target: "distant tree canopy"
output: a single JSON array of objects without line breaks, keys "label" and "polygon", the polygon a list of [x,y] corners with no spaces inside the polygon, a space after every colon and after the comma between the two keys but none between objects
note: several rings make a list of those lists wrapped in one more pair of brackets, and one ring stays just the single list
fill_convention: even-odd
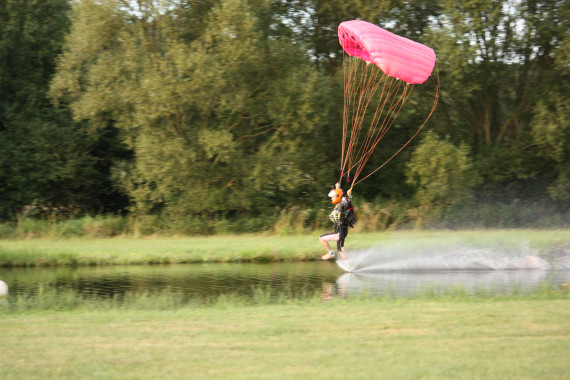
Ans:
[{"label": "distant tree canopy", "polygon": [[[464,200],[496,199],[498,190],[505,200],[525,197],[570,207],[570,127],[568,121],[570,94],[568,24],[570,9],[567,1],[427,0],[418,1],[294,0],[80,0],[69,5],[66,0],[0,0],[0,217],[9,218],[28,204],[74,205],[88,212],[128,210],[145,215],[158,214],[173,218],[228,218],[244,214],[262,217],[294,205],[324,205],[329,186],[338,178],[343,99],[342,52],[335,30],[340,21],[361,18],[434,48],[442,94],[436,112],[419,138],[386,167],[354,189],[364,199],[402,199],[446,206]],[[402,109],[393,132],[379,147],[369,165],[378,164],[418,126],[434,98],[421,96]],[[437,162],[454,167],[439,190],[434,188],[436,171],[426,163],[447,151],[451,156]],[[452,201],[442,187],[459,189]],[[419,84],[414,90],[420,94],[428,91]],[[463,175],[472,175],[472,180],[458,181]],[[430,146],[439,150],[430,155]]]},{"label": "distant tree canopy", "polygon": [[[331,106],[327,94],[331,92],[331,80],[314,68],[306,52],[289,38],[275,35],[271,27],[282,22],[269,12],[270,3],[265,1],[251,2],[230,0],[213,3],[206,16],[186,10],[183,2],[173,2],[165,8],[152,7],[153,2],[139,2],[140,7],[126,9],[113,2],[82,1],[72,12],[72,27],[52,85],[52,97],[70,104],[77,122],[88,121],[94,131],[110,124],[120,129],[125,141],[134,150],[135,160],[116,164],[114,175],[131,197],[134,209],[145,213],[161,211],[179,215],[199,214],[222,215],[247,210],[258,211],[287,203],[289,199],[317,193],[332,171],[326,163],[325,145],[318,142],[330,139],[325,132]],[[203,27],[190,35],[187,30],[197,20]],[[84,45],[96,37],[96,42]]]},{"label": "distant tree canopy", "polygon": [[[568,172],[551,157],[546,157],[545,152],[552,148],[533,131],[544,130],[537,116],[542,106],[551,115],[566,111],[559,107],[561,98],[568,104],[570,87],[568,60],[563,58],[568,48],[568,20],[570,7],[566,1],[507,1],[499,2],[487,0],[462,2],[447,1],[443,3],[443,13],[439,20],[439,28],[434,29],[434,44],[439,55],[443,83],[441,111],[450,125],[445,129],[458,141],[464,141],[473,147],[479,171],[485,178],[487,187],[517,187],[530,185],[541,187],[537,195],[544,196],[542,190],[557,183],[555,178]],[[556,129],[568,139],[570,130],[561,123]],[[565,162],[569,162],[569,145],[565,143]]]},{"label": "distant tree canopy", "polygon": [[412,154],[407,166],[406,174],[408,178],[407,182],[416,188],[416,200],[419,205],[430,206],[450,205],[473,200],[472,189],[481,182],[481,179],[473,169],[472,161],[469,155],[469,147],[462,143],[460,147],[456,147],[447,140],[439,140],[433,132],[428,131],[418,146]]},{"label": "distant tree canopy", "polygon": [[66,1],[58,0],[33,1],[27,0],[0,0],[0,218],[11,218],[24,207],[35,204],[42,206],[80,208],[98,211],[124,205],[124,201],[117,201],[109,175],[113,157],[113,142],[104,133],[96,140],[88,134],[85,123],[74,123],[67,107],[54,108],[47,96],[50,81],[55,72],[56,59],[62,51],[63,39],[69,28],[68,5]]}]

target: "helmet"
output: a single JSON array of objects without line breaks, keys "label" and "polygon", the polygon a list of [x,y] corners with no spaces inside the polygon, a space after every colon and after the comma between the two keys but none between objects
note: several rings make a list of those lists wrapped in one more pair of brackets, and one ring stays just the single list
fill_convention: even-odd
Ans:
[{"label": "helmet", "polygon": [[343,194],[343,193],[342,189],[338,188],[339,189],[332,189],[328,194],[328,195],[331,199],[331,201],[333,204],[337,204],[341,201]]}]

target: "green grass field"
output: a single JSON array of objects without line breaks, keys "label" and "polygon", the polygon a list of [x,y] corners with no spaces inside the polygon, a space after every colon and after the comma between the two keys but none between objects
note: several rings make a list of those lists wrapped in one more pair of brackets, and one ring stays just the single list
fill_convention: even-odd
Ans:
[{"label": "green grass field", "polygon": [[[186,300],[177,293],[134,294],[122,299],[101,299],[56,289],[44,289],[32,298],[12,295],[0,300],[0,378],[15,379],[396,379],[566,379],[570,370],[570,300],[567,284],[560,284],[560,290],[538,288],[533,294],[492,295],[467,293],[455,290],[448,294],[426,292],[409,298],[343,299],[322,300],[320,294],[291,295],[286,292],[277,296],[261,289],[250,300],[230,295],[207,301]],[[125,264],[255,260],[317,260],[322,252],[316,235],[266,236],[261,235],[194,238],[37,239],[0,241],[0,262],[4,265],[60,265]],[[569,230],[498,230],[494,231],[358,233],[350,235],[346,246],[351,249],[382,245],[389,247],[404,245],[411,250],[429,247],[526,245],[539,252],[547,252],[560,246],[568,247]]]},{"label": "green grass field", "polygon": [[[0,240],[0,266],[28,266],[129,264],[213,262],[250,261],[280,261],[313,260],[318,259],[324,252],[318,241],[319,233],[308,235],[293,235],[289,236],[267,235],[238,235],[234,236],[133,238],[129,237],[103,238],[39,239]],[[518,245],[525,244],[539,251],[545,251],[564,244],[570,244],[570,229],[564,230],[493,230],[471,231],[411,231],[368,233],[350,233],[346,242],[346,251],[370,247],[380,244],[403,244],[412,249],[416,247],[448,247],[452,245]]]},{"label": "green grass field", "polygon": [[324,303],[318,298],[274,304],[247,305],[221,301],[209,306],[189,306],[164,310],[78,308],[72,311],[34,311],[0,312],[0,374],[7,379],[305,379],[566,379],[570,370],[570,301],[567,294],[542,299],[537,296],[487,299],[445,298],[406,300],[334,300]]}]

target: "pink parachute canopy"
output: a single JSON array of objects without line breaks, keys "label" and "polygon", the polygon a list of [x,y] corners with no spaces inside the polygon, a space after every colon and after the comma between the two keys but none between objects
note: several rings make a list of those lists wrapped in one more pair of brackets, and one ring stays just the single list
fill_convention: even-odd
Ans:
[{"label": "pink parachute canopy", "polygon": [[368,22],[357,20],[341,22],[338,29],[339,42],[347,54],[358,57],[367,62],[376,64],[385,74],[398,78],[410,84],[424,83],[431,74],[435,64],[436,55],[433,49],[403,37],[396,35]]}]

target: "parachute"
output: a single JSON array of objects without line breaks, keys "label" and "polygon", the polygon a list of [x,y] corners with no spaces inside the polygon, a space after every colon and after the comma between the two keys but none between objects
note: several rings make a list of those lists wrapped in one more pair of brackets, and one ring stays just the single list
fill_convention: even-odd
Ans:
[{"label": "parachute", "polygon": [[354,20],[341,23],[338,28],[339,41],[344,51],[344,97],[343,130],[340,182],[345,176],[348,182],[352,181],[351,188],[383,167],[411,142],[424,126],[435,110],[439,97],[439,78],[434,78],[435,88],[434,101],[431,110],[424,121],[398,150],[383,163],[363,178],[359,178],[374,150],[393,125],[406,100],[410,97],[415,84],[422,84],[431,76],[436,60],[435,52],[429,47],[392,33],[366,21]]}]

